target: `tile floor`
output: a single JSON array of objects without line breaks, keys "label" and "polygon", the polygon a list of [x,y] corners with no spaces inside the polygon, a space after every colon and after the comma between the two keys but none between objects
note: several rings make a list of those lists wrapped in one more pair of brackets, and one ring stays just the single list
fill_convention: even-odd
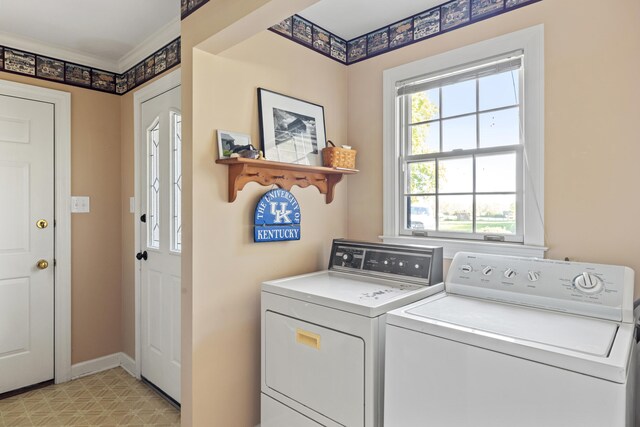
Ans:
[{"label": "tile floor", "polygon": [[180,412],[145,385],[131,376],[121,368],[116,368],[62,384],[50,386],[5,399],[0,400],[0,427],[19,426],[46,426],[50,427],[71,426],[180,426]]}]

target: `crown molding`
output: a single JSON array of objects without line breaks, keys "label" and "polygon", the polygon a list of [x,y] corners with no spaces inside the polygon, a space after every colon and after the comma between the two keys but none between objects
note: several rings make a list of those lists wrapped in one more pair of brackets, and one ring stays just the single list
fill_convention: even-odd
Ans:
[{"label": "crown molding", "polygon": [[124,73],[158,50],[180,36],[181,22],[180,18],[176,16],[176,19],[170,22],[146,39],[136,47],[120,59],[114,69],[118,73]]},{"label": "crown molding", "polygon": [[37,41],[29,38],[6,33],[0,31],[0,45],[2,45],[21,50],[38,54],[42,56],[64,59],[66,61],[108,71],[113,71],[117,69],[119,64],[115,62],[62,47]]}]

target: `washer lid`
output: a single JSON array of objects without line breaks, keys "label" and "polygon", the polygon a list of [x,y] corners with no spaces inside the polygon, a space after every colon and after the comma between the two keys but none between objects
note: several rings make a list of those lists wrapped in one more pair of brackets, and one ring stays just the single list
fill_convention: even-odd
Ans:
[{"label": "washer lid", "polygon": [[324,271],[266,282],[261,285],[263,291],[294,298],[303,301],[341,310],[369,317],[377,317],[387,312],[427,297],[443,290],[443,285],[425,286],[411,284],[388,280],[357,276],[353,274]]},{"label": "washer lid", "polygon": [[429,301],[414,308],[406,310],[406,314],[471,329],[499,335],[504,338],[522,340],[596,356],[605,357],[609,355],[619,326],[613,322],[508,304],[451,295]]}]

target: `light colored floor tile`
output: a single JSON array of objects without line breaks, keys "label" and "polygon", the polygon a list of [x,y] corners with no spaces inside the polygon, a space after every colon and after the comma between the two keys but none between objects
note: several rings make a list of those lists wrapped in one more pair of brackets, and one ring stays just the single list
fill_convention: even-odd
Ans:
[{"label": "light colored floor tile", "polygon": [[68,427],[95,426],[105,427],[110,426],[157,426],[180,427],[180,412],[142,383],[138,381],[119,367],[66,383],[32,391],[0,401],[0,427],[27,426]]},{"label": "light colored floor tile", "polygon": [[13,418],[7,418],[3,417],[4,422],[7,427],[15,427],[32,426],[32,424],[28,416],[22,416]]}]

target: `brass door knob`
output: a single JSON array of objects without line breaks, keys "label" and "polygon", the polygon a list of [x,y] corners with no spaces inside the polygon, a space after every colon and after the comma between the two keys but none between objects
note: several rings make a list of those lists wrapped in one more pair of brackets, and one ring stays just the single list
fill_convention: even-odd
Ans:
[{"label": "brass door knob", "polygon": [[43,270],[47,268],[48,268],[49,264],[47,260],[42,259],[38,261],[37,264],[36,264],[39,269]]},{"label": "brass door knob", "polygon": [[45,219],[41,219],[36,222],[36,224],[37,228],[42,229],[47,228],[48,224],[48,223]]}]

